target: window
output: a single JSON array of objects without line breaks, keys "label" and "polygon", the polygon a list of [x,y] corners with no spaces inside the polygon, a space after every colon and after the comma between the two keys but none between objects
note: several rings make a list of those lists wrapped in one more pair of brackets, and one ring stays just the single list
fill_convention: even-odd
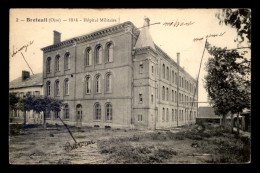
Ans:
[{"label": "window", "polygon": [[65,95],[69,95],[69,79],[65,79],[64,84],[64,93]]},{"label": "window", "polygon": [[177,77],[177,73],[175,73],[175,83],[176,85],[178,81]]},{"label": "window", "polygon": [[70,54],[68,51],[65,55],[64,62],[65,62],[64,69],[66,70],[70,69]]},{"label": "window", "polygon": [[101,64],[102,62],[102,47],[103,46],[99,45],[96,47],[95,60],[95,64]]},{"label": "window", "polygon": [[140,64],[139,67],[139,73],[143,73],[143,64]]},{"label": "window", "polygon": [[174,91],[172,89],[172,96],[171,101],[174,102]]},{"label": "window", "polygon": [[47,58],[46,67],[46,72],[49,73],[51,72],[51,57],[49,57]]},{"label": "window", "polygon": [[167,67],[166,76],[167,80],[169,80],[169,67]]},{"label": "window", "polygon": [[165,109],[163,107],[162,112],[162,121],[165,121]]},{"label": "window", "polygon": [[165,100],[165,87],[163,85],[162,90],[162,100]]},{"label": "window", "polygon": [[54,119],[58,119],[59,115],[60,117],[60,112],[55,111],[54,114]]},{"label": "window", "polygon": [[47,81],[46,86],[46,95],[49,96],[51,95],[51,85],[50,81]]},{"label": "window", "polygon": [[153,93],[151,96],[151,101],[153,104]]},{"label": "window", "polygon": [[64,119],[69,119],[69,107],[67,103],[64,107]]},{"label": "window", "polygon": [[166,114],[166,122],[169,122],[169,111],[167,107]]},{"label": "window", "polygon": [[113,45],[111,42],[107,44],[106,49],[106,54],[107,58],[106,56],[106,62],[112,62],[113,60]]},{"label": "window", "polygon": [[172,109],[172,121],[174,121],[174,109]]},{"label": "window", "polygon": [[55,83],[55,96],[59,96],[60,94],[60,86],[59,81],[58,79]]},{"label": "window", "polygon": [[38,91],[34,91],[34,95],[37,96],[41,95],[40,94],[40,92]]},{"label": "window", "polygon": [[90,66],[92,61],[92,55],[91,48],[87,48],[85,52],[85,66]]},{"label": "window", "polygon": [[142,115],[140,114],[138,114],[138,122],[142,121]]},{"label": "window", "polygon": [[92,93],[91,92],[91,81],[90,76],[87,76],[86,79],[86,94]]},{"label": "window", "polygon": [[154,66],[153,65],[151,66],[152,74],[154,74]]},{"label": "window", "polygon": [[163,64],[162,72],[163,76],[164,79],[165,77],[165,64]]},{"label": "window", "polygon": [[174,83],[174,71],[172,71],[172,83]]},{"label": "window", "polygon": [[109,102],[107,105],[106,103],[106,120],[108,121],[112,121],[112,106]]},{"label": "window", "polygon": [[99,103],[96,103],[95,106],[95,115],[94,120],[101,120],[101,107]]},{"label": "window", "polygon": [[55,68],[57,73],[59,70],[60,72],[60,56],[58,54],[56,57],[56,63],[55,61],[56,68]]},{"label": "window", "polygon": [[157,100],[159,98],[159,94],[158,89],[159,91],[158,85],[157,83],[157,89],[156,87],[157,95]]},{"label": "window", "polygon": [[166,92],[166,99],[168,102],[169,98],[169,91],[167,87]]},{"label": "window", "polygon": [[175,91],[174,90],[175,94],[175,101],[177,104],[177,92]]},{"label": "window", "polygon": [[47,110],[45,118],[48,119],[52,118],[51,117],[50,113],[52,112],[48,111]]},{"label": "window", "polygon": [[100,84],[101,86],[100,79],[101,78],[100,75],[97,75],[96,78],[96,93],[101,93],[101,87]]},{"label": "window", "polygon": [[177,121],[177,109],[175,109],[175,121]]},{"label": "window", "polygon": [[105,79],[106,87],[106,92],[111,92],[112,91],[111,84],[111,74],[110,73],[106,75],[106,81]]},{"label": "window", "polygon": [[143,95],[141,94],[139,94],[139,103],[142,103],[143,101]]}]

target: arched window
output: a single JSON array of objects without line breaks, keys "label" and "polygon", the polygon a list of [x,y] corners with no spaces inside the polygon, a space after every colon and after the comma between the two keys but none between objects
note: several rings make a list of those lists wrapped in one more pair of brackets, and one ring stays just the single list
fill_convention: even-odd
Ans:
[{"label": "arched window", "polygon": [[55,59],[55,68],[56,72],[60,71],[60,57],[58,54]]},{"label": "arched window", "polygon": [[170,89],[166,88],[166,99],[168,102],[169,98],[169,90]]},{"label": "arched window", "polygon": [[101,107],[99,103],[96,103],[95,106],[95,112],[94,110],[95,113],[94,120],[101,120]]},{"label": "arched window", "polygon": [[162,72],[163,74],[163,78],[165,78],[165,64],[163,64]]},{"label": "arched window", "polygon": [[171,101],[174,102],[174,91],[172,89],[172,94]]},{"label": "arched window", "polygon": [[112,62],[113,60],[113,46],[112,42],[111,42],[107,44],[106,49],[106,54],[107,58],[106,56],[106,62]]},{"label": "arched window", "polygon": [[162,121],[165,121],[165,109],[163,107],[162,112]]},{"label": "arched window", "polygon": [[100,93],[101,91],[101,85],[100,87],[101,83],[100,80],[101,82],[100,77],[101,79],[100,75],[97,75],[96,78],[95,86],[96,84],[95,88],[96,86],[95,90],[96,88],[96,93]]},{"label": "arched window", "polygon": [[60,84],[58,79],[55,83],[55,96],[59,96],[60,94]]},{"label": "arched window", "polygon": [[162,90],[162,100],[165,100],[165,87],[163,85]]},{"label": "arched window", "polygon": [[167,80],[169,80],[169,67],[167,67],[166,76]]},{"label": "arched window", "polygon": [[111,83],[112,79],[110,78],[112,78],[110,73],[106,75],[105,83],[106,87],[106,92],[111,92],[112,90],[112,85],[111,87],[112,81]]},{"label": "arched window", "polygon": [[49,81],[47,81],[46,86],[46,95],[49,96],[51,95],[51,82]]},{"label": "arched window", "polygon": [[102,62],[102,47],[103,46],[99,45],[96,47],[95,54],[95,64],[101,64]]},{"label": "arched window", "polygon": [[69,95],[69,79],[65,79],[64,82],[64,93],[65,95]]},{"label": "arched window", "polygon": [[172,83],[174,83],[174,75],[175,75],[174,71],[172,71]]},{"label": "arched window", "polygon": [[177,77],[177,73],[175,73],[175,83],[176,85],[178,81]]},{"label": "arched window", "polygon": [[169,119],[169,111],[167,107],[166,114],[166,120],[168,123]]},{"label": "arched window", "polygon": [[69,107],[67,103],[64,107],[64,119],[69,119]]},{"label": "arched window", "polygon": [[109,103],[107,103],[105,107],[106,107],[106,121],[112,121],[112,105]]},{"label": "arched window", "polygon": [[64,62],[65,63],[64,68],[66,70],[70,69],[70,54],[68,51],[65,55]]},{"label": "arched window", "polygon": [[91,92],[91,80],[90,76],[87,76],[86,79],[86,94],[92,93]]},{"label": "arched window", "polygon": [[92,55],[91,48],[87,48],[85,51],[85,66],[90,66],[92,63]]},{"label": "arched window", "polygon": [[51,72],[51,57],[49,57],[47,58],[46,67],[46,72],[49,73]]},{"label": "arched window", "polygon": [[174,109],[172,109],[172,121],[174,121]]}]

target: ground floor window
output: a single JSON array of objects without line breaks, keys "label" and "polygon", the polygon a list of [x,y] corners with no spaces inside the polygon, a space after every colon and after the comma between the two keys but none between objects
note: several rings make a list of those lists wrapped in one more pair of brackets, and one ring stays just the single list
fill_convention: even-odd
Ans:
[{"label": "ground floor window", "polygon": [[65,105],[64,110],[64,119],[69,119],[69,106],[67,105]]},{"label": "ground floor window", "polygon": [[108,121],[112,121],[112,106],[109,102],[107,105],[106,103],[106,120]]},{"label": "ground floor window", "polygon": [[138,116],[138,122],[142,121],[142,115],[140,113]]},{"label": "ground floor window", "polygon": [[51,113],[52,112],[48,111],[47,110],[45,118],[47,119],[51,118]]},{"label": "ground floor window", "polygon": [[60,115],[60,112],[55,112],[54,117],[54,119],[58,119]]},{"label": "ground floor window", "polygon": [[101,120],[101,107],[99,103],[98,102],[95,106],[95,114],[94,119],[97,120]]}]

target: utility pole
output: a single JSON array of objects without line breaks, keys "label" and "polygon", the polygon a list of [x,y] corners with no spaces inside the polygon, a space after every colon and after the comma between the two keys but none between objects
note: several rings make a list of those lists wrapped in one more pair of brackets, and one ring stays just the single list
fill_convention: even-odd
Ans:
[{"label": "utility pole", "polygon": [[177,128],[179,124],[179,122],[178,124],[179,118],[179,57],[180,53],[178,51],[177,56]]}]

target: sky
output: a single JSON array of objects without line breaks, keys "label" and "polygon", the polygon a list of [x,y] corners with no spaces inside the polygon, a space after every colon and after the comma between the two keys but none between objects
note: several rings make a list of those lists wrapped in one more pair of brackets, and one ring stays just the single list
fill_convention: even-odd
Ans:
[{"label": "sky", "polygon": [[[143,26],[145,17],[150,18],[150,24],[159,23],[150,26],[150,31],[153,41],[177,63],[176,53],[180,52],[180,66],[184,68],[192,77],[197,78],[201,59],[205,44],[206,36],[212,34],[206,40],[211,44],[219,47],[236,48],[237,44],[234,41],[237,35],[236,30],[229,26],[219,25],[219,20],[214,16],[219,9],[10,9],[9,58],[9,81],[13,80],[21,76],[22,70],[30,70],[23,57],[26,59],[34,74],[38,73],[42,73],[43,65],[43,52],[39,49],[53,44],[53,30],[61,32],[61,41],[74,37],[90,33],[98,29],[125,22],[130,21],[138,28]],[[204,76],[206,75],[205,64],[210,56],[206,50],[203,57],[202,65],[199,77],[199,96],[198,100],[201,102],[208,102],[207,93],[204,87]],[[27,18],[31,20],[38,18],[38,19],[47,18],[47,22],[28,22]],[[84,19],[98,19],[98,22],[84,22]],[[24,46],[28,44],[27,49],[24,48],[19,52],[12,56],[14,52]],[[99,18],[107,18],[111,22],[101,22]],[[199,106],[207,106],[207,103],[200,103]],[[174,25],[176,22],[183,23],[183,25]],[[70,19],[77,19],[78,21],[69,22]],[[51,19],[54,19],[58,22],[50,22]],[[171,23],[172,25],[165,25]],[[195,41],[196,38],[200,40]]]}]

